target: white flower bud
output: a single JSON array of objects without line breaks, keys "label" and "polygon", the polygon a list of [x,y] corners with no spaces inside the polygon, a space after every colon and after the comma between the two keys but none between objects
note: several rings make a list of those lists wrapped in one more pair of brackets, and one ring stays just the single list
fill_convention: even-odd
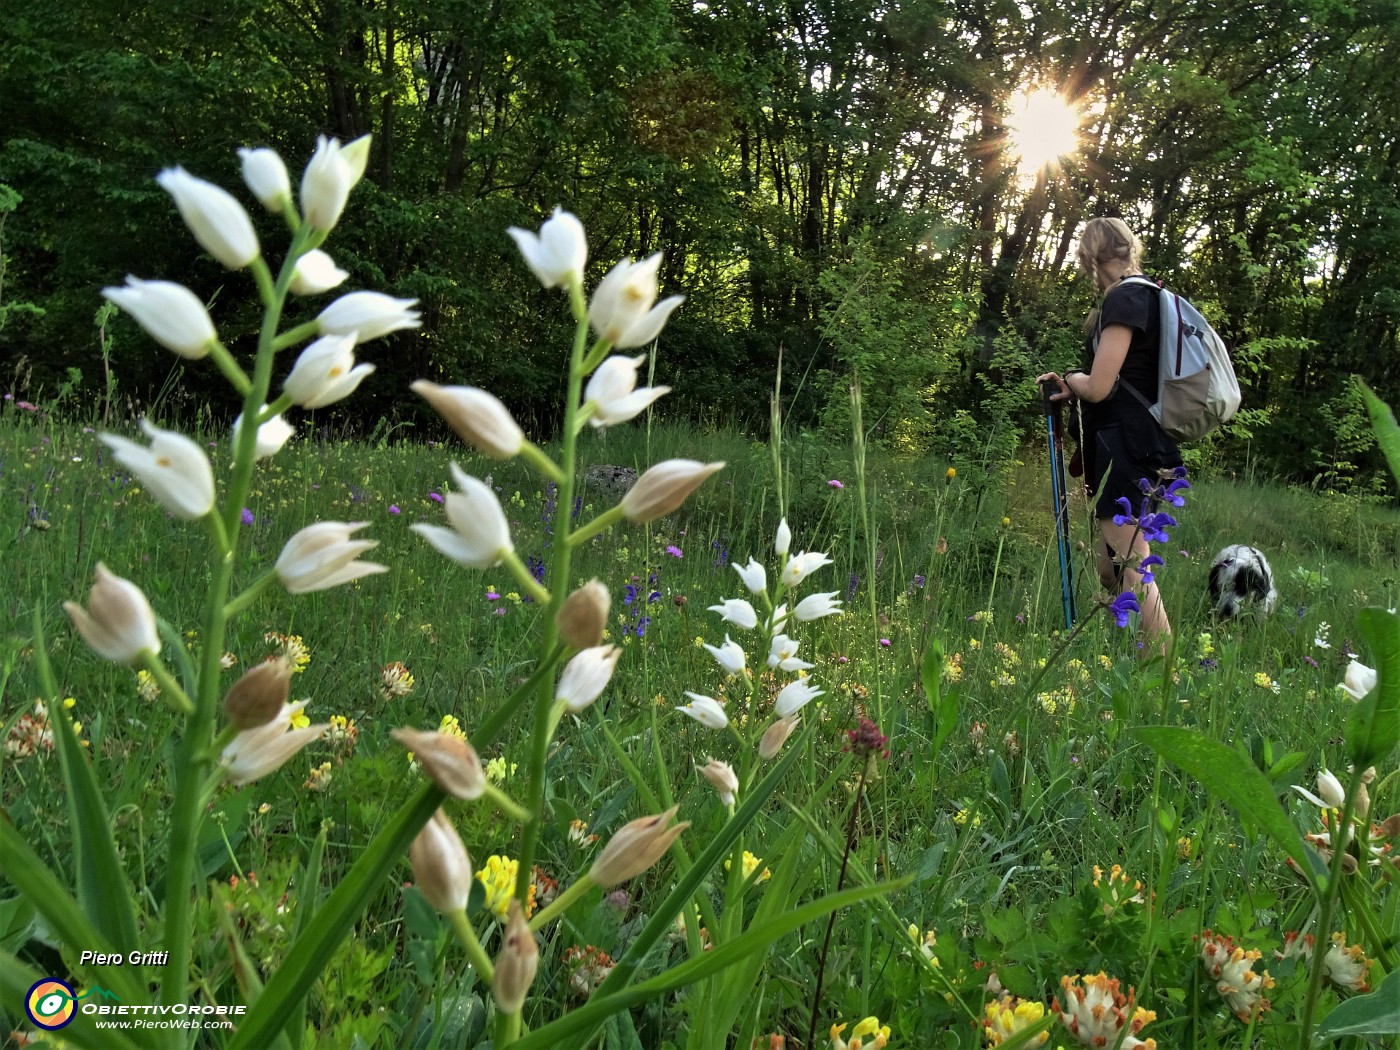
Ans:
[{"label": "white flower bud", "polygon": [[689,705],[677,706],[676,710],[687,715],[708,728],[715,729],[724,729],[728,724],[728,717],[722,705],[710,697],[686,691],[685,695],[692,701]]},{"label": "white flower bud", "polygon": [[296,405],[310,409],[325,407],[349,396],[367,376],[375,370],[375,366],[369,363],[355,364],[354,350],[356,343],[353,335],[326,335],[308,345],[300,354],[291,372],[283,383],[283,389]]},{"label": "white flower bud", "polygon": [[560,678],[555,693],[556,700],[563,701],[568,711],[572,713],[579,713],[595,701],[609,682],[621,653],[621,649],[613,645],[602,645],[583,650],[573,657],[566,666]]},{"label": "white flower bud", "polygon": [[318,136],[317,147],[303,174],[300,190],[301,205],[305,221],[314,228],[324,231],[332,230],[341,215],[351,190],[363,175],[367,163],[370,138],[367,134],[342,147],[338,139]]},{"label": "white flower bud", "polygon": [[420,315],[410,308],[417,303],[417,299],[399,299],[374,291],[359,291],[343,295],[325,308],[317,317],[318,330],[324,335],[353,336],[355,343],[366,342],[400,329],[421,327]]},{"label": "white flower bud", "polygon": [[528,266],[545,289],[570,286],[581,283],[587,258],[587,246],[584,228],[575,216],[556,207],[552,217],[543,224],[538,235],[528,230],[512,227],[507,231],[515,241]]},{"label": "white flower bud", "polygon": [[302,594],[328,589],[365,576],[388,571],[384,565],[356,560],[359,555],[377,546],[377,540],[351,540],[351,534],[367,526],[367,522],[346,523],[326,521],[315,523],[300,530],[287,541],[276,561],[275,568],[281,583],[290,594]]},{"label": "white flower bud", "polygon": [[705,464],[689,459],[673,459],[657,464],[643,473],[623,497],[621,507],[624,516],[634,523],[645,523],[674,512],[705,479],[725,466],[722,461]]},{"label": "white flower bud", "polygon": [[323,293],[337,287],[349,277],[348,272],[337,267],[329,255],[320,249],[314,249],[305,253],[298,259],[289,288],[294,294],[306,296]]},{"label": "white flower bud", "polygon": [[194,177],[179,167],[162,171],[156,181],[172,196],[183,219],[199,244],[227,268],[235,270],[248,266],[260,253],[259,243],[251,221],[245,210],[231,194],[214,184]]},{"label": "white flower bud", "polygon": [[241,148],[237,151],[241,161],[242,176],[246,185],[269,212],[279,213],[291,199],[290,181],[286,167],[279,155],[274,150],[266,148]]},{"label": "white flower bud", "polygon": [[201,300],[185,286],[165,281],[146,281],[128,275],[126,287],[106,287],[101,294],[131,316],[154,340],[182,357],[193,361],[208,356],[210,344],[218,339],[214,326]]},{"label": "white flower bud", "polygon": [[452,914],[466,909],[473,881],[471,861],[459,835],[444,811],[440,808],[423,827],[410,846],[409,856],[415,883],[419,891],[432,907],[441,914]]},{"label": "white flower bud", "polygon": [[786,685],[775,698],[774,711],[778,718],[786,718],[794,714],[816,697],[824,695],[824,691],[813,686],[808,678],[800,678]]},{"label": "white flower bud", "polygon": [[490,488],[478,479],[467,475],[453,462],[451,471],[461,491],[448,493],[445,498],[445,507],[451,528],[417,523],[410,526],[447,557],[469,568],[485,569],[499,564],[507,554],[514,550],[507,520],[497,498]]},{"label": "white flower bud", "polygon": [[506,407],[495,396],[484,390],[472,387],[440,386],[425,380],[418,380],[411,384],[411,389],[427,400],[457,434],[485,455],[498,460],[506,460],[518,455],[524,444],[524,435]]},{"label": "white flower bud", "polygon": [[113,450],[115,460],[131,471],[166,509],[182,520],[196,520],[208,514],[213,506],[215,491],[212,467],[202,449],[190,439],[174,431],[162,430],[143,418],[139,426],[152,439],[149,447],[113,434],[100,434],[99,439]]},{"label": "white flower bud", "polygon": [[651,342],[657,337],[672,311],[684,300],[684,296],[674,296],[654,305],[658,289],[657,273],[662,257],[657,253],[636,264],[629,258],[622,260],[599,282],[589,306],[589,316],[593,327],[600,337],[620,349],[641,346]]},{"label": "white flower bud", "polygon": [[65,602],[64,607],[84,641],[99,655],[109,660],[130,665],[139,664],[147,654],[158,654],[161,647],[153,611],[143,592],[135,584],[110,572],[100,561],[96,567],[94,585],[89,594],[87,610],[73,602]]}]

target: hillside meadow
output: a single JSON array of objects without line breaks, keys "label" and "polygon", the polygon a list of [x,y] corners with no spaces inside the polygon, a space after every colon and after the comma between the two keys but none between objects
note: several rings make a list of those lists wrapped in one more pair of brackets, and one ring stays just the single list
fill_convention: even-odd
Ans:
[{"label": "hillside meadow", "polygon": [[[642,419],[580,436],[573,502],[519,460],[493,462],[459,442],[399,431],[366,441],[339,440],[307,423],[277,456],[257,462],[239,519],[237,595],[312,521],[363,522],[381,572],[298,597],[270,586],[231,619],[221,647],[222,691],[271,656],[290,659],[290,701],[326,730],[277,769],[244,785],[205,784],[188,958],[190,1001],[253,1002],[425,779],[390,732],[401,725],[478,739],[485,776],[505,797],[528,799],[537,743],[526,707],[546,620],[542,603],[505,566],[473,571],[447,560],[409,526],[442,522],[453,462],[494,491],[525,569],[542,579],[560,540],[616,503],[624,488],[585,464],[637,469],[674,457],[727,463],[676,511],[576,543],[560,589],[599,580],[611,595],[603,642],[621,650],[602,695],[579,711],[558,710],[539,779],[541,813],[527,898],[538,917],[538,969],[509,1042],[610,1047],[967,1047],[1074,1043],[1075,1001],[1105,1003],[1119,1046],[1289,1046],[1350,1002],[1371,1005],[1349,1045],[1386,1044],[1373,990],[1396,966],[1397,899],[1388,858],[1347,875],[1329,929],[1276,824],[1316,837],[1341,815],[1294,789],[1329,796],[1323,770],[1349,783],[1343,733],[1356,702],[1340,688],[1353,655],[1374,666],[1357,610],[1395,605],[1399,515],[1390,507],[1248,477],[1196,476],[1157,573],[1177,634],[1169,660],[1144,655],[1133,631],[1097,609],[1089,554],[1075,559],[1082,630],[1064,631],[1044,447],[1030,444],[1015,462],[896,458],[834,434],[799,433],[776,443]],[[140,585],[158,613],[172,668],[204,663],[203,606],[212,570],[205,531],[168,513],[98,438],[99,423],[9,396],[0,411],[0,543],[7,580],[3,681],[4,814],[64,887],[80,886],[97,850],[74,851],[82,833],[55,736],[71,720],[111,823],[114,861],[128,881],[136,944],[159,948],[180,720],[149,673],[99,659],[76,635],[60,604],[86,595],[98,563]],[[520,847],[518,824],[498,806],[449,801],[445,807],[471,857],[466,915],[481,955],[470,950],[402,850],[387,859],[276,1033],[280,1046],[495,1046],[504,1041],[480,960],[501,957]],[[103,976],[81,968],[54,917],[9,886],[0,902],[0,944],[12,966],[106,987]],[[1213,623],[1205,582],[1216,549],[1240,541],[1267,552],[1280,594],[1274,614]],[[1134,734],[1143,726],[1188,730],[1233,754],[1240,780],[1267,786],[1272,813],[1262,818],[1219,782],[1184,771]],[[651,867],[612,887],[580,879],[624,824],[674,807],[688,825]],[[748,629],[710,608],[744,597],[752,557],[784,603],[823,593],[840,613],[787,622],[753,592],[761,622]],[[797,676],[820,689],[770,758],[761,745],[774,699]],[[1368,786],[1374,821],[1400,808],[1389,751]],[[738,771],[737,801],[696,772],[714,758]],[[779,575],[802,551],[831,558],[783,592]],[[641,993],[590,1015],[619,969]],[[218,473],[231,462],[227,432],[197,432]],[[36,1030],[7,997],[4,1022],[22,1042]],[[719,652],[730,641],[747,651],[743,672],[728,676]],[[239,1045],[232,1030],[185,1033],[199,1046]],[[1310,989],[1311,938],[1335,956]],[[49,695],[30,625],[40,625],[56,691]],[[84,1015],[59,1038],[105,1044]],[[691,693],[720,705],[723,729],[702,720]],[[738,819],[744,823],[703,871],[707,847]],[[1081,500],[1073,512],[1075,541],[1093,542]],[[774,553],[781,520],[791,532],[791,554]],[[863,899],[803,909],[860,887]]]}]

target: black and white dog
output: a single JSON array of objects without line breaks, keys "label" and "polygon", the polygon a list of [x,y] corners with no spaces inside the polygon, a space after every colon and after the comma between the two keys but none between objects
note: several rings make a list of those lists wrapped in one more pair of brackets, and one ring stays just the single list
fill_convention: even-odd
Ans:
[{"label": "black and white dog", "polygon": [[1246,604],[1255,604],[1264,616],[1272,612],[1277,596],[1271,569],[1264,555],[1257,549],[1242,545],[1230,545],[1220,551],[1214,560],[1209,578],[1209,591],[1214,603],[1217,619],[1226,620],[1237,615]]}]

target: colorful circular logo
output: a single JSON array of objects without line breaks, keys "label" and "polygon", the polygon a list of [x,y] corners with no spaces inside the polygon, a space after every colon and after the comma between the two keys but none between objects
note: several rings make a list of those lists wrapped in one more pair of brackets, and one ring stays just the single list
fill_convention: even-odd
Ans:
[{"label": "colorful circular logo", "polygon": [[76,1012],[76,993],[66,982],[53,978],[46,978],[32,985],[26,997],[25,1008],[29,1019],[40,1028],[51,1030],[61,1029],[72,1021]]}]

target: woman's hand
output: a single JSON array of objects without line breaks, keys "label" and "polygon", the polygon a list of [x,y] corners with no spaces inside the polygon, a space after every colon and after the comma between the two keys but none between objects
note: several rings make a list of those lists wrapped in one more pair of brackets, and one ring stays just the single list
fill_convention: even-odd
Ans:
[{"label": "woman's hand", "polygon": [[1065,379],[1055,372],[1048,372],[1037,377],[1037,384],[1043,387],[1048,382],[1053,383],[1056,391],[1050,394],[1049,400],[1054,402],[1067,400],[1073,398],[1074,394]]}]

